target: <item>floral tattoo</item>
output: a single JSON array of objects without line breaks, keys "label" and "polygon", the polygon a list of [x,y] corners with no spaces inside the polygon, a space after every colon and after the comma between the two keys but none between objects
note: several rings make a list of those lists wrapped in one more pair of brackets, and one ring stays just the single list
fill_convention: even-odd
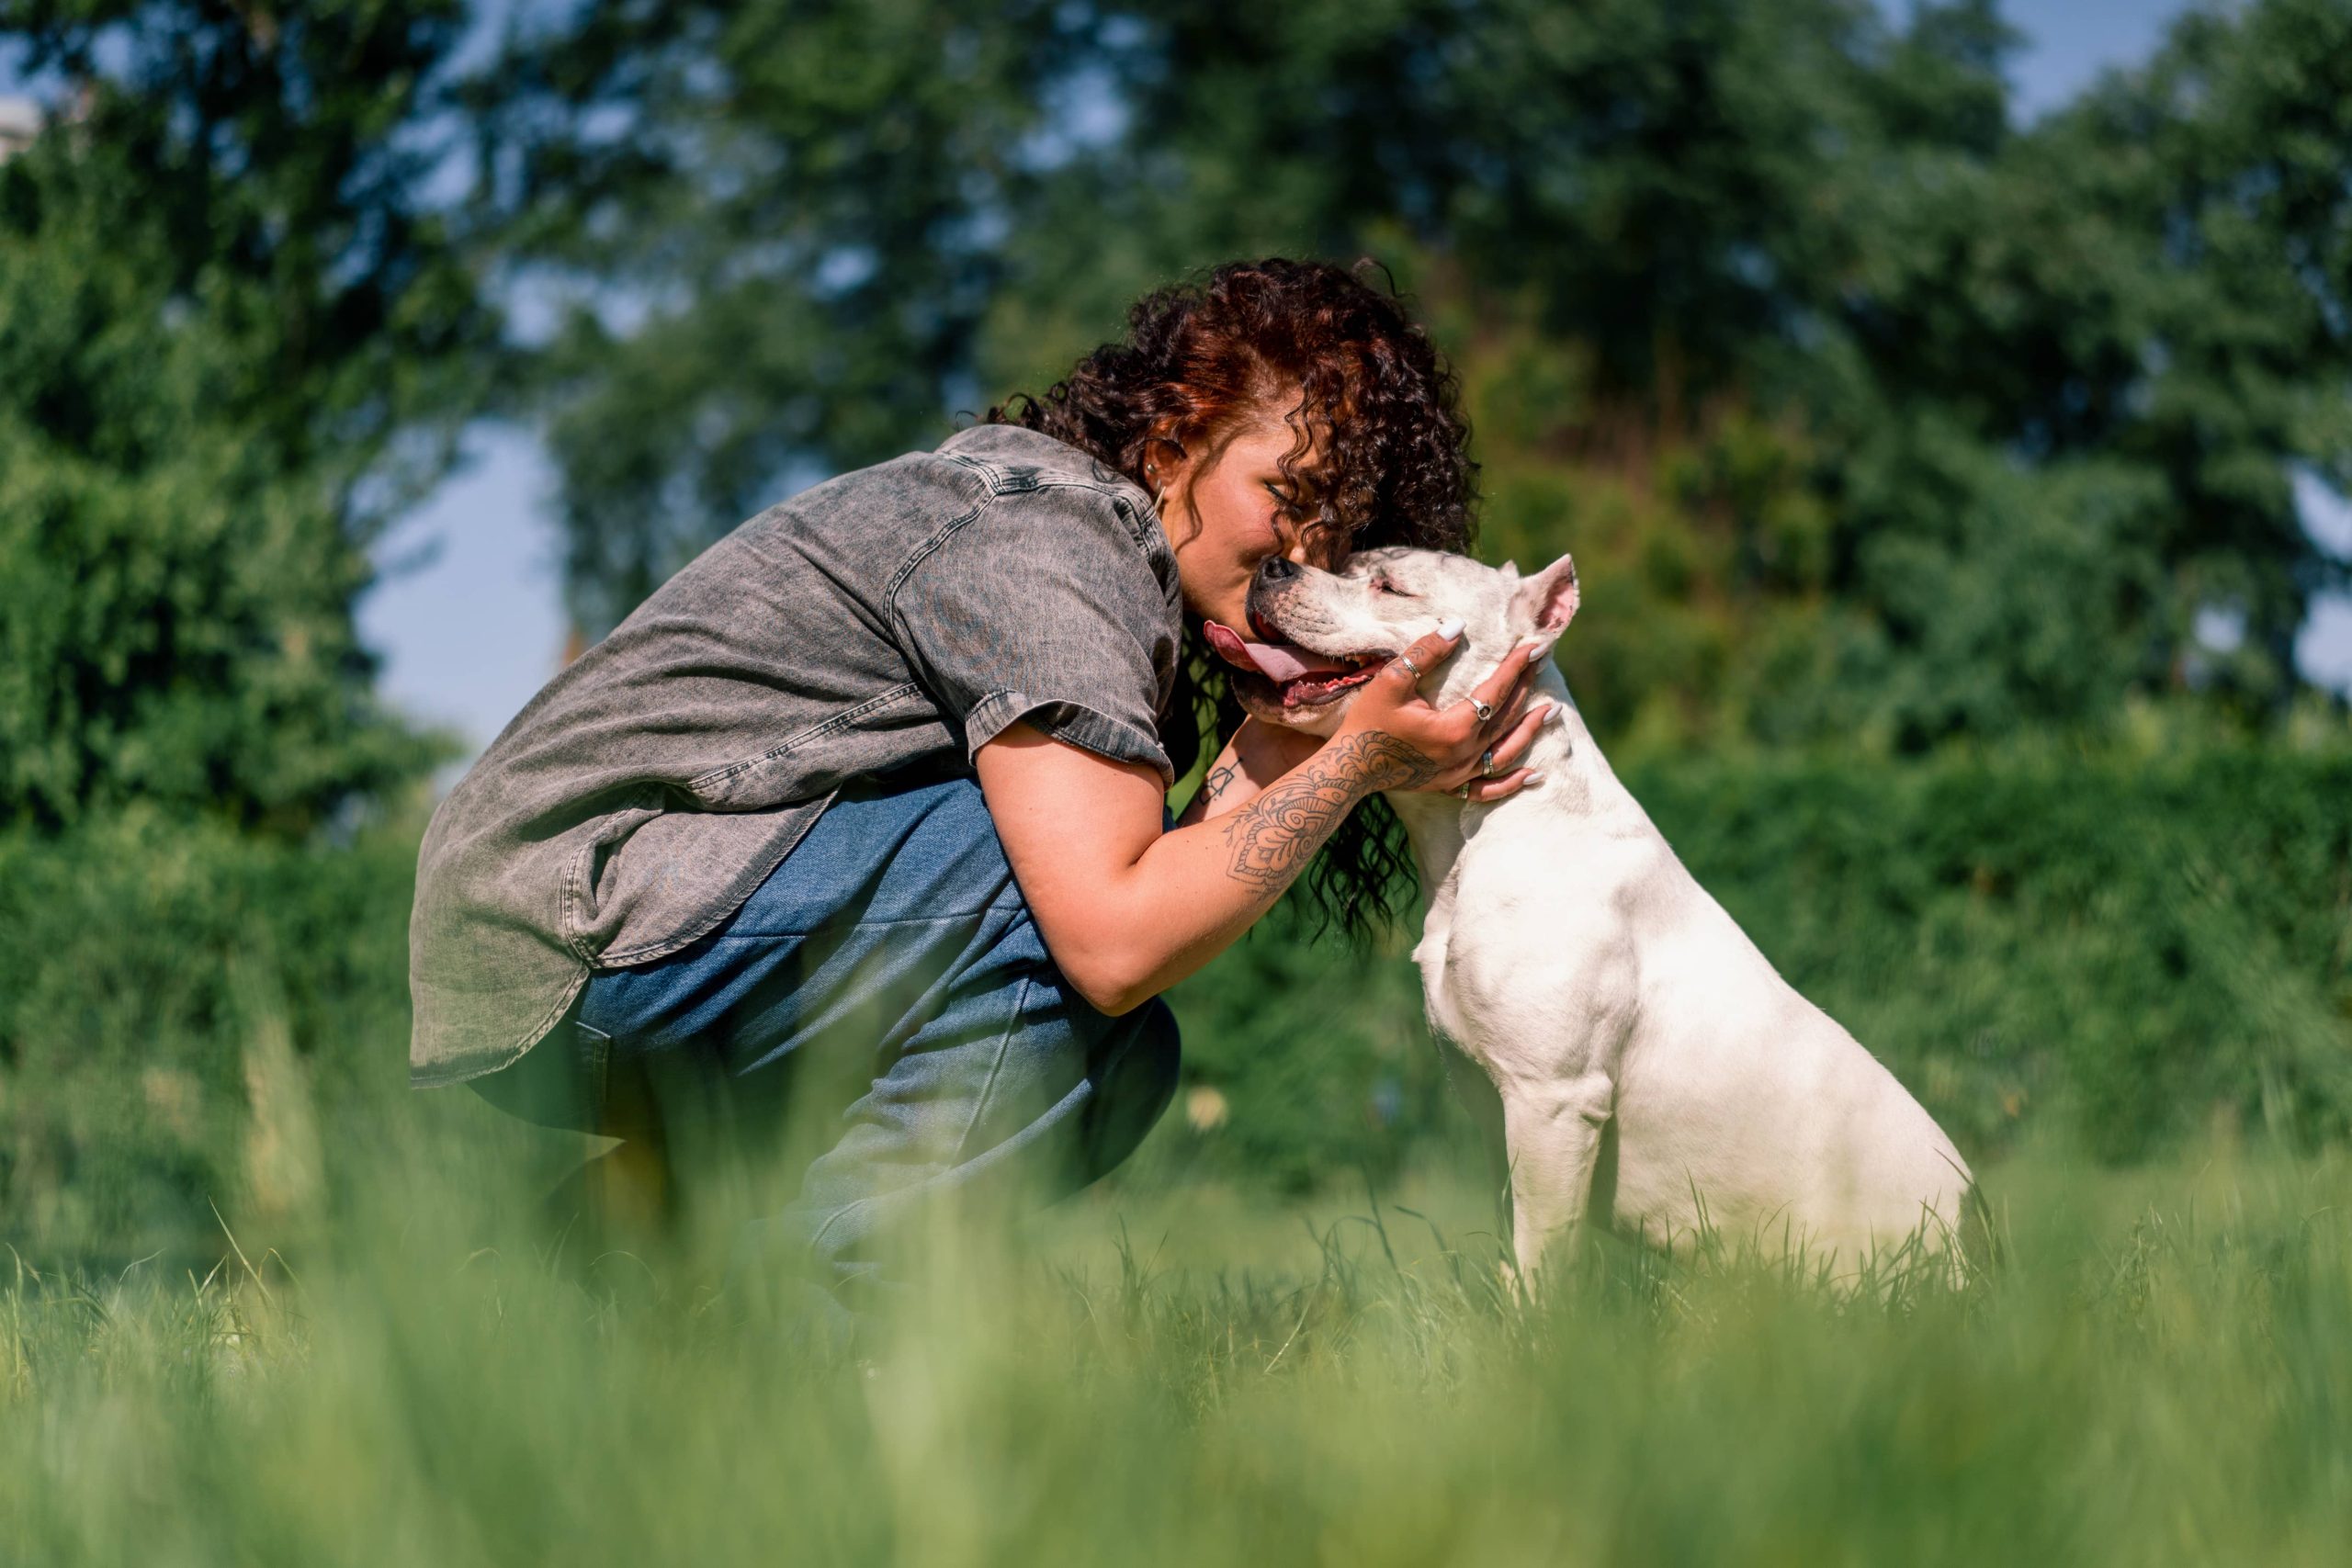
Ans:
[{"label": "floral tattoo", "polygon": [[1232,852],[1229,874],[1266,894],[1277,895],[1295,878],[1357,801],[1368,794],[1424,784],[1439,771],[1433,761],[1396,736],[1368,731],[1330,743],[1293,773],[1274,784],[1226,820],[1226,835]]}]

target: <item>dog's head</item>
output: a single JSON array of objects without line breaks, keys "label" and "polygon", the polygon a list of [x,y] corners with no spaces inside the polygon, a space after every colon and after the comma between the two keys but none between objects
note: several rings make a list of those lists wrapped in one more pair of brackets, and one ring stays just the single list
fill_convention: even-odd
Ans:
[{"label": "dog's head", "polygon": [[1393,657],[1450,618],[1463,620],[1465,632],[1453,657],[1425,673],[1419,690],[1440,706],[1463,699],[1518,642],[1534,641],[1547,655],[1577,610],[1578,593],[1574,564],[1566,555],[1532,577],[1521,578],[1514,564],[1490,569],[1464,556],[1409,548],[1379,548],[1356,553],[1339,573],[1273,558],[1263,563],[1247,595],[1251,639],[1213,622],[1206,632],[1213,648],[1238,670],[1232,682],[1244,708],[1261,719],[1325,737],[1335,731],[1356,691]]}]

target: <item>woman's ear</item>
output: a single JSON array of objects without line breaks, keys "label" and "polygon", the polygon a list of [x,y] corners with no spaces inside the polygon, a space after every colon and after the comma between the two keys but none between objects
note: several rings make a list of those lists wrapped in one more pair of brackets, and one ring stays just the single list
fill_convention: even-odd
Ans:
[{"label": "woman's ear", "polygon": [[1572,558],[1566,554],[1521,583],[1512,596],[1508,620],[1516,636],[1532,637],[1548,651],[1575,615],[1579,601],[1578,582]]},{"label": "woman's ear", "polygon": [[1191,460],[1191,455],[1176,434],[1172,422],[1163,422],[1147,436],[1143,448],[1143,462],[1151,483],[1148,488],[1158,490],[1174,486],[1182,477]]}]

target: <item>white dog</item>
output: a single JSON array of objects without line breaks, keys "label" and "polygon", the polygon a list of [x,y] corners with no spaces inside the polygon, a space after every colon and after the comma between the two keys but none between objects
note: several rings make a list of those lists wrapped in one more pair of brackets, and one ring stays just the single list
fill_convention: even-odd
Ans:
[{"label": "white dog", "polygon": [[[1451,554],[1381,548],[1355,555],[1342,575],[1303,568],[1253,583],[1249,610],[1260,644],[1219,627],[1211,635],[1229,660],[1258,667],[1235,682],[1244,705],[1262,718],[1328,736],[1340,718],[1363,672],[1454,615],[1467,626],[1456,653],[1422,681],[1423,694],[1441,706],[1462,700],[1518,641],[1543,645],[1537,690],[1563,705],[1523,759],[1544,781],[1490,806],[1424,792],[1388,796],[1408,832],[1430,906],[1417,956],[1431,1025],[1486,1071],[1497,1092],[1510,1163],[1516,1257],[1528,1273],[1586,1216],[1669,1248],[1709,1231],[1726,1242],[1795,1251],[1843,1280],[1913,1238],[1959,1276],[1958,1233],[1971,1174],[1949,1139],[1893,1075],[1840,1026],[1794,990],[1689,873],[1600,754],[1548,655],[1578,604],[1574,565],[1565,557],[1530,579]],[[1607,1132],[1613,1134],[1615,1170],[1595,1189]]]}]

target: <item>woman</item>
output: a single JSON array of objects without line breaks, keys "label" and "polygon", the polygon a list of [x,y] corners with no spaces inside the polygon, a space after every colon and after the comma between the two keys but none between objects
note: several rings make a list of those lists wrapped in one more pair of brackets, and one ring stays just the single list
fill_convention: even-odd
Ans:
[{"label": "woman", "polygon": [[1230,265],[1137,304],[1126,341],[1099,348],[1041,400],[1020,399],[940,446],[823,483],[747,522],[689,565],[533,699],[440,807],[424,841],[412,935],[415,1082],[465,1081],[519,1115],[620,1136],[615,1161],[647,1177],[814,1117],[824,1143],[767,1238],[837,1291],[865,1278],[927,1196],[1018,1179],[1057,1192],[1092,1179],[1135,1147],[1173,1090],[1177,1030],[1160,995],[1260,919],[1328,839],[1341,835],[1322,891],[1346,919],[1376,910],[1393,859],[1349,815],[1373,791],[1419,786],[1498,800],[1531,782],[1511,765],[1545,716],[1522,712],[1524,660],[1510,658],[1470,702],[1442,713],[1414,695],[1415,675],[1446,658],[1460,629],[1428,637],[1373,677],[1328,743],[1247,721],[1234,728],[1181,820],[1169,821],[1164,793],[1194,760],[1195,699],[1223,685],[1209,659],[1185,657],[1188,618],[1244,656],[1252,578],[1343,559],[1353,543],[1459,547],[1468,533],[1472,468],[1448,370],[1396,302],[1334,266],[1276,260]]}]

